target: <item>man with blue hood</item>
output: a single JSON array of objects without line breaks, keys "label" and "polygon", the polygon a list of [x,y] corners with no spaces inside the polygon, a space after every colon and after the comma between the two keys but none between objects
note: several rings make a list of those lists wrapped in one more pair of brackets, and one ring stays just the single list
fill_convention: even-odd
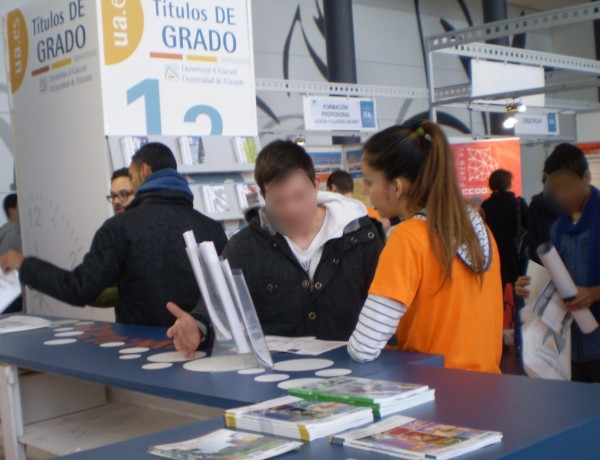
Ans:
[{"label": "man with blue hood", "polygon": [[95,234],[90,249],[81,263],[70,272],[34,257],[25,257],[14,250],[0,256],[0,267],[6,272],[12,269],[19,270],[21,283],[71,305],[82,306],[94,300],[108,286],[116,282],[120,299],[120,320],[125,323],[168,327],[175,320],[166,307],[167,302],[174,301],[185,311],[191,311],[201,296],[185,251],[185,245],[182,233],[192,229],[198,242],[213,241],[219,253],[227,242],[222,225],[193,209],[193,195],[185,178],[178,172],[175,157],[168,147],[160,143],[148,143],[139,149],[133,157],[129,170],[136,197],[125,212],[108,219]]}]

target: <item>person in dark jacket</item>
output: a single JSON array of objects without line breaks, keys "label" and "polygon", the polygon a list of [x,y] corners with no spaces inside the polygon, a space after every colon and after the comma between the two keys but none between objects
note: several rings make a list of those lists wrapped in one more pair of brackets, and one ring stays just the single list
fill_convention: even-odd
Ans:
[{"label": "person in dark jacket", "polygon": [[504,324],[510,328],[514,327],[514,341],[517,351],[521,351],[521,326],[519,312],[524,303],[514,297],[514,284],[518,277],[524,273],[526,265],[526,237],[521,232],[526,231],[528,223],[528,206],[523,198],[517,196],[511,191],[513,175],[510,171],[499,169],[490,174],[489,187],[493,194],[481,204],[481,208],[485,215],[485,219],[497,243],[500,257],[502,282],[505,306],[512,325]]},{"label": "person in dark jacket", "polygon": [[0,265],[5,272],[13,269],[20,270],[20,281],[30,287],[72,305],[81,306],[93,301],[108,286],[115,281],[119,293],[121,322],[167,327],[173,324],[174,318],[166,307],[168,301],[176,301],[184,310],[191,311],[198,301],[200,294],[185,249],[183,232],[193,230],[198,241],[213,240],[219,252],[226,245],[226,236],[221,225],[193,209],[193,195],[184,177],[176,171],[176,161],[169,148],[159,143],[145,144],[133,157],[130,170],[135,197],[126,212],[108,219],[95,234],[90,249],[79,266],[70,272],[34,257],[25,257],[14,250],[0,257]]},{"label": "person in dark jacket", "polygon": [[542,244],[550,241],[550,229],[559,216],[559,209],[551,195],[546,184],[546,175],[542,181],[544,185],[544,190],[538,194],[533,196],[529,205],[528,220],[528,233],[527,237],[528,243],[528,255],[531,260],[541,265],[542,263],[537,254],[537,248]]},{"label": "person in dark jacket", "polygon": [[492,232],[499,248],[501,263],[501,269],[503,285],[514,283],[523,270],[516,244],[520,228],[527,229],[528,221],[528,206],[523,198],[518,197],[510,190],[512,186],[512,173],[506,170],[498,169],[492,173],[489,179],[489,186],[493,194],[481,204],[481,208],[485,214],[485,220]]},{"label": "person in dark jacket", "polygon": [[[264,334],[288,336],[313,336],[327,340],[348,340],[356,325],[361,308],[366,298],[383,244],[378,232],[361,202],[330,192],[319,192],[320,181],[316,176],[312,160],[302,147],[288,141],[274,141],[262,150],[256,162],[255,179],[265,200],[265,207],[250,209],[245,213],[248,226],[231,238],[222,254],[233,268],[240,268],[245,276]],[[174,339],[176,348],[187,356],[196,349],[202,335],[192,317],[180,318],[168,332]]]}]

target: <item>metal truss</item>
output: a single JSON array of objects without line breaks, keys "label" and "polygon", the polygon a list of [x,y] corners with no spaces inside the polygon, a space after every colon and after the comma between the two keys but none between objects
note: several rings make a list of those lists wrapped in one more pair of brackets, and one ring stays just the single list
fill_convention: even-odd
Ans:
[{"label": "metal truss", "polygon": [[408,99],[428,99],[428,94],[427,89],[423,88],[397,87],[387,86],[341,83],[297,81],[278,79],[272,79],[256,78],[256,91],[276,92],[297,93],[309,95],[330,95],[341,96],[380,97]]},{"label": "metal truss", "polygon": [[587,3],[554,10],[528,15],[515,18],[487,23],[483,25],[427,36],[426,43],[427,51],[433,51],[474,42],[483,42],[492,39],[560,26],[589,21],[595,19],[600,19],[600,4],[592,3]]}]

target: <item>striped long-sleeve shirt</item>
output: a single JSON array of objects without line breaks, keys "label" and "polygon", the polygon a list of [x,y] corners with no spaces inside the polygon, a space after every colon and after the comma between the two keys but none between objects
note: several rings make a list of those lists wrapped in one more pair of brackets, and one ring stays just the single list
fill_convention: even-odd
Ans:
[{"label": "striped long-sleeve shirt", "polygon": [[399,302],[385,297],[374,295],[369,295],[365,302],[360,314],[358,323],[348,343],[348,352],[353,359],[360,362],[370,361],[376,359],[391,337],[395,332],[401,317],[406,311],[406,306]]}]

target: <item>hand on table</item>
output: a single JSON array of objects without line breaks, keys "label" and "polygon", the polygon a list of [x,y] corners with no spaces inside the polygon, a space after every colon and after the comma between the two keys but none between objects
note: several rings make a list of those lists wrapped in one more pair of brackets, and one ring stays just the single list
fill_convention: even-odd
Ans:
[{"label": "hand on table", "polygon": [[12,270],[20,270],[22,264],[25,257],[20,253],[14,250],[10,250],[1,256],[0,254],[0,266],[3,272],[7,274]]},{"label": "hand on table", "polygon": [[184,357],[189,358],[193,357],[201,342],[202,338],[202,334],[193,316],[172,302],[168,302],[166,307],[172,315],[176,318],[175,323],[167,331],[167,337],[173,340],[174,345],[177,351],[181,352]]}]

